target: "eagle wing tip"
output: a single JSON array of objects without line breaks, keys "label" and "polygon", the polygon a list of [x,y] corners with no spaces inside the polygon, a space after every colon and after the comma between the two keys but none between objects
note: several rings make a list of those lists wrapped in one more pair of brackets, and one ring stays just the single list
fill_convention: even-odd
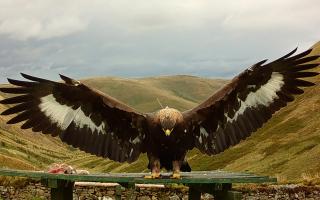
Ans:
[{"label": "eagle wing tip", "polygon": [[26,78],[30,76],[24,73],[20,72],[20,75],[25,78],[27,79],[29,78]]},{"label": "eagle wing tip", "polygon": [[80,82],[64,75],[60,74],[59,73],[60,78],[67,84],[74,85],[78,85]]},{"label": "eagle wing tip", "polygon": [[7,80],[11,85],[12,83],[14,80],[15,79],[7,78]]}]

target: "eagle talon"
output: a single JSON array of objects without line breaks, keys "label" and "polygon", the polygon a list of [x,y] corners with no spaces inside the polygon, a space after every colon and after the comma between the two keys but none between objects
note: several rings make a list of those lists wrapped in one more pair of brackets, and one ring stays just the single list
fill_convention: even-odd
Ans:
[{"label": "eagle talon", "polygon": [[181,179],[181,177],[180,173],[173,173],[172,176],[169,177],[172,179]]},{"label": "eagle talon", "polygon": [[147,175],[143,177],[146,179],[157,179],[161,178],[161,174],[159,173],[151,173],[151,175]]}]

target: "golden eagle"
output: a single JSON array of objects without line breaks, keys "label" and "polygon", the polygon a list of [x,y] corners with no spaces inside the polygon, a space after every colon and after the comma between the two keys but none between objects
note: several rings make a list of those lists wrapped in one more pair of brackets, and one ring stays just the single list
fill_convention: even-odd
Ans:
[{"label": "golden eagle", "polygon": [[293,95],[304,93],[300,87],[311,86],[315,84],[299,78],[316,76],[319,73],[303,71],[316,67],[320,64],[309,64],[320,56],[310,56],[311,49],[293,56],[297,49],[272,62],[265,64],[266,60],[258,62],[237,76],[229,83],[202,103],[194,108],[183,112],[167,107],[153,113],[142,113],[137,111],[112,97],[73,79],[60,75],[64,82],[56,82],[22,74],[28,81],[8,79],[10,83],[19,87],[1,88],[1,92],[19,94],[16,96],[1,100],[1,104],[16,104],[5,111],[1,115],[17,114],[6,123],[12,124],[24,121],[21,128],[25,129],[32,128],[33,131],[60,137],[62,141],[89,153],[120,162],[132,162],[138,159],[139,155],[146,152],[149,160],[149,167],[152,173],[148,178],[158,178],[162,167],[173,171],[172,178],[180,178],[180,171],[188,171],[192,170],[185,159],[187,151],[196,148],[209,155],[217,154],[238,143],[260,127],[278,110],[294,100]]}]

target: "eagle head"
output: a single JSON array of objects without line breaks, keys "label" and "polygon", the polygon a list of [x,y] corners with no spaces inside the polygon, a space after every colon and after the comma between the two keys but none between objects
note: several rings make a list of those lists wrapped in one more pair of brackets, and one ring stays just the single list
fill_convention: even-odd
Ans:
[{"label": "eagle head", "polygon": [[161,127],[166,136],[170,136],[171,133],[176,125],[183,120],[183,117],[181,113],[177,110],[172,108],[167,107],[158,111],[157,116],[160,122]]}]

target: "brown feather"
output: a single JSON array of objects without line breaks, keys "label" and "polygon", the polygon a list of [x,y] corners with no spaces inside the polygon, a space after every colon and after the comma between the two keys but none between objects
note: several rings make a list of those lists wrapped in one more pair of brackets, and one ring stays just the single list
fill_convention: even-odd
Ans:
[{"label": "brown feather", "polygon": [[30,95],[29,94],[25,95],[22,95],[14,97],[4,99],[0,101],[0,103],[5,104],[15,104],[22,103],[30,101],[34,100],[32,99],[34,98]]},{"label": "brown feather", "polygon": [[315,68],[316,67],[320,65],[317,63],[314,64],[307,64],[297,65],[293,67],[292,68],[290,71],[295,72],[306,70]]},{"label": "brown feather", "polygon": [[33,87],[38,83],[33,82],[29,82],[25,81],[16,80],[8,78],[8,80],[7,78],[8,82],[16,86],[29,87]]},{"label": "brown feather", "polygon": [[308,56],[310,57],[306,57],[293,61],[293,65],[297,65],[305,63],[312,61],[313,61],[319,58],[320,56]]},{"label": "brown feather", "polygon": [[29,109],[34,106],[33,102],[25,102],[27,103],[23,103],[16,105],[15,106],[8,109],[1,113],[1,115],[8,115],[16,113]]},{"label": "brown feather", "polygon": [[8,121],[7,124],[13,124],[21,122],[26,120],[30,118],[30,117],[33,113],[33,111],[32,110],[28,110],[26,111],[25,111],[17,115]]},{"label": "brown feather", "polygon": [[[305,51],[289,58],[287,59],[291,61],[294,60],[300,59],[308,55],[312,52],[312,49],[309,49]],[[298,48],[294,49],[297,50],[297,49]]]},{"label": "brown feather", "polygon": [[28,93],[30,92],[30,88],[22,87],[15,87],[11,88],[0,88],[0,91],[5,93],[18,94],[23,94]]}]

